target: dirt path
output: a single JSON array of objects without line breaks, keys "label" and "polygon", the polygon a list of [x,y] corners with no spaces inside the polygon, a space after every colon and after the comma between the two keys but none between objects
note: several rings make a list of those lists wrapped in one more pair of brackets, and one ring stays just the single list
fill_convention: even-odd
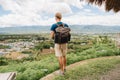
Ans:
[{"label": "dirt path", "polygon": [[[116,58],[120,58],[120,56],[112,56],[108,57],[103,57],[99,58],[89,59],[83,61],[77,62],[66,67],[67,70],[70,70],[74,68],[74,66],[78,66],[86,64],[89,62],[96,60],[101,60],[106,58],[109,59],[115,57]],[[117,68],[112,70],[114,71],[111,71],[107,74],[105,76],[101,76],[101,79],[99,80],[109,80],[113,80],[113,79],[110,79],[111,78],[113,78],[111,77],[115,75],[112,75],[116,73],[116,72],[120,74],[120,65],[119,67],[115,67]],[[60,70],[58,70],[54,72],[50,74],[49,74],[46,76],[40,79],[41,80],[52,80],[58,75],[58,71]],[[120,78],[120,77],[119,75],[117,75],[114,77],[118,78],[119,78],[119,79],[114,79],[114,80],[120,80]],[[108,75],[109,77],[109,79],[108,79],[107,79]],[[119,71],[116,69],[119,68]]]}]

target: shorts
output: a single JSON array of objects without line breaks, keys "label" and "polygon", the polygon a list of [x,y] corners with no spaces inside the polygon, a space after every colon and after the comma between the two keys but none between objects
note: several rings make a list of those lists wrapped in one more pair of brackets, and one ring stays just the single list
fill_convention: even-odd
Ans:
[{"label": "shorts", "polygon": [[55,42],[55,54],[57,57],[66,56],[67,52],[67,43],[61,44],[56,44]]}]

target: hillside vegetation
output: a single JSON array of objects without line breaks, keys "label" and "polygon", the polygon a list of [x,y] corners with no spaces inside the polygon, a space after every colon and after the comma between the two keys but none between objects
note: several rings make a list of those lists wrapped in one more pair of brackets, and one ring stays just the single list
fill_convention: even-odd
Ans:
[{"label": "hillside vegetation", "polygon": [[[21,59],[22,60],[14,60],[8,59],[3,56],[0,57],[0,71],[1,73],[13,71],[17,72],[17,75],[16,80],[38,80],[44,76],[50,73],[54,72],[54,71],[59,69],[58,62],[54,54],[46,54],[48,55],[41,54],[41,52],[40,50],[45,48],[49,48],[51,44],[53,47],[53,43],[50,39],[50,41],[47,40],[43,42],[45,43],[41,43],[39,40],[38,44],[36,44],[34,48],[31,49],[33,52],[29,54],[29,57]],[[120,50],[115,46],[114,41],[112,41],[111,37],[104,35],[96,35],[98,36],[90,35],[80,35],[72,34],[72,40],[70,41],[68,46],[69,50],[67,56],[67,65],[69,65],[76,62],[83,60],[99,57],[106,56],[115,56],[120,55]],[[43,45],[40,45],[41,44]]]}]

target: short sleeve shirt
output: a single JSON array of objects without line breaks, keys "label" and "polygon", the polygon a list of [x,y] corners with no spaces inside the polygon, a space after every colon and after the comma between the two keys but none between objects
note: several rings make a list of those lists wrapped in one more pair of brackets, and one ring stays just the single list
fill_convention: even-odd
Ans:
[{"label": "short sleeve shirt", "polygon": [[62,22],[58,22],[52,25],[50,30],[55,32],[55,29],[58,27],[57,24],[60,25],[60,24],[64,24],[65,27],[70,27],[68,25]]}]

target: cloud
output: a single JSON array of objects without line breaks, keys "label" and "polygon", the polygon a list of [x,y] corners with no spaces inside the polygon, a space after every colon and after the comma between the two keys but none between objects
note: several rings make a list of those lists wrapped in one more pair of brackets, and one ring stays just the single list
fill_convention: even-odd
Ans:
[{"label": "cloud", "polygon": [[68,4],[64,2],[56,2],[60,0],[56,0],[57,1],[53,2],[54,0],[34,0],[36,1],[32,0],[10,0],[8,1],[4,0],[0,0],[0,3],[5,10],[11,10],[13,14],[14,13],[19,13],[30,12],[39,13],[37,12],[42,13],[43,12],[54,13],[55,11],[59,11],[65,13],[63,12],[67,13],[72,12]]},{"label": "cloud", "polygon": [[81,15],[83,16],[78,15],[74,15],[69,17],[70,18],[66,17],[66,20],[63,20],[70,24],[72,23],[73,24],[86,25],[109,25],[107,26],[119,25],[120,27],[120,21],[119,23],[120,19],[120,17],[119,19],[120,14],[115,14],[113,15],[106,15],[108,16],[100,15],[101,16],[97,15],[93,16],[89,16]]},{"label": "cloud", "polygon": [[[84,2],[85,1],[81,2],[78,0],[0,0],[0,4],[4,10],[8,10],[12,12],[11,13],[3,16],[0,16],[0,27],[18,26],[22,26],[27,25],[25,26],[36,25],[50,25],[55,22],[54,18],[53,18],[55,13],[57,12],[61,12],[63,15],[64,16],[63,21],[64,21],[70,24],[97,24],[114,25],[120,25],[119,23],[120,19],[118,18],[119,14],[113,15],[103,16],[105,15],[100,15],[100,16],[95,13],[92,12],[92,8],[90,9],[89,9],[84,6],[89,5]],[[76,7],[78,11],[76,12],[74,12],[73,8],[70,7],[72,6]],[[103,9],[104,8],[100,8],[101,12]]]},{"label": "cloud", "polygon": [[0,0],[0,4],[3,8],[5,10],[10,10],[11,12],[11,14],[3,16],[0,16],[0,26],[7,26],[5,25],[9,26],[7,25],[11,26],[16,25],[16,26],[21,25],[37,25],[41,23],[41,25],[43,25],[42,22],[43,24],[42,18],[43,20],[43,16],[49,18],[49,15],[48,16],[43,14],[47,14],[53,14],[59,11],[59,12],[64,13],[68,13],[68,14],[72,13],[72,11],[70,7],[67,3],[64,2],[66,1],[62,2],[61,0],[34,0],[36,1],[32,0],[6,0],[8,1],[4,0]]}]

